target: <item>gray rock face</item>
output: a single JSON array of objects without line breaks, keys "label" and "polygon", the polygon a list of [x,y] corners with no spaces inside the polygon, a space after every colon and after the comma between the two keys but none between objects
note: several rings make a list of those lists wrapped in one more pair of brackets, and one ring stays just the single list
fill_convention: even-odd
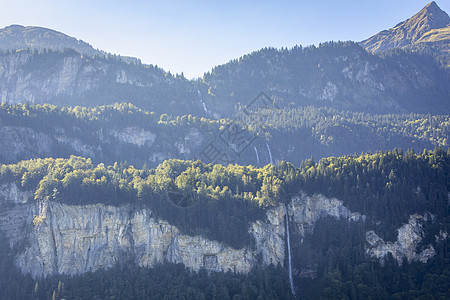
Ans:
[{"label": "gray rock face", "polygon": [[281,207],[267,212],[267,221],[259,221],[251,226],[250,232],[254,235],[257,249],[234,249],[219,242],[207,239],[201,236],[191,236],[182,234],[178,228],[161,219],[156,218],[150,209],[135,210],[130,206],[113,207],[100,204],[81,206],[72,206],[51,202],[36,204],[17,205],[0,216],[0,228],[7,232],[12,244],[26,240],[26,248],[17,254],[15,263],[23,272],[38,278],[54,274],[78,274],[114,266],[117,262],[132,261],[143,267],[150,267],[165,261],[180,263],[195,271],[205,268],[214,271],[231,271],[247,273],[255,263],[257,253],[263,253],[264,263],[282,264],[284,259],[284,225],[282,216],[286,213]]},{"label": "gray rock face", "polygon": [[26,203],[33,198],[33,192],[24,192],[18,189],[17,185],[14,183],[5,183],[0,185],[0,208],[0,228],[9,240],[11,246],[13,246],[20,241],[23,240],[23,234],[26,230],[27,224],[31,224],[33,220],[33,216],[31,212],[31,205]]},{"label": "gray rock face", "polygon": [[119,127],[109,130],[101,130],[84,135],[79,133],[80,129],[76,127],[56,128],[47,128],[44,132],[39,130],[21,126],[0,126],[0,163],[16,163],[21,160],[54,156],[55,149],[62,149],[64,155],[76,155],[113,163],[117,161],[122,161],[129,158],[126,151],[132,147],[136,150],[145,149],[145,153],[131,159],[131,163],[139,165],[146,161],[151,165],[156,165],[168,158],[181,158],[190,159],[200,151],[204,136],[195,128],[187,129],[184,135],[179,133],[176,137],[170,135],[166,136],[137,126]]},{"label": "gray rock face", "polygon": [[127,127],[120,131],[118,130],[112,130],[110,133],[120,141],[124,143],[128,143],[136,145],[140,147],[145,145],[150,146],[154,143],[156,136],[154,133],[147,131],[137,127]]},{"label": "gray rock face", "polygon": [[5,204],[26,204],[33,197],[33,193],[28,191],[21,191],[17,186],[15,183],[5,183],[0,185],[0,204],[4,205]]},{"label": "gray rock face", "polygon": [[404,258],[406,258],[408,262],[417,261],[425,263],[436,254],[433,246],[430,243],[427,248],[417,253],[419,243],[421,242],[424,236],[424,233],[421,222],[424,217],[420,215],[411,215],[408,223],[397,229],[398,232],[397,239],[394,243],[390,242],[386,242],[373,231],[366,232],[366,240],[369,246],[366,249],[366,253],[370,256],[379,259],[383,262],[385,258],[389,253],[396,259],[399,264],[402,264]]},{"label": "gray rock face", "polygon": [[51,99],[57,96],[75,96],[85,92],[98,88],[100,79],[105,76],[108,66],[99,63],[95,64],[88,63],[82,56],[76,53],[70,56],[63,56],[49,62],[47,68],[43,69],[32,67],[35,63],[33,54],[28,51],[20,51],[6,56],[0,56],[0,73],[1,101],[5,101],[14,103],[19,102],[41,103],[46,99]]},{"label": "gray rock face", "polygon": [[306,234],[312,233],[316,222],[323,217],[330,216],[338,219],[343,218],[349,221],[364,221],[366,217],[358,213],[351,213],[343,204],[343,202],[335,198],[327,198],[323,195],[317,194],[309,196],[304,193],[300,193],[300,195],[293,198],[288,208],[290,217],[294,223],[297,230],[303,238]]},{"label": "gray rock face", "polygon": [[[296,231],[302,236],[312,233],[315,223],[321,218],[327,216],[345,219],[349,221],[365,221],[365,216],[358,213],[351,212],[337,199],[317,195],[309,196],[303,193],[293,198],[287,206],[281,205],[267,210],[265,219],[249,224],[248,232],[254,237],[255,244],[251,247],[236,249],[202,236],[192,236],[182,233],[178,228],[155,216],[151,210],[146,208],[138,209],[129,205],[117,207],[100,204],[79,206],[72,206],[50,201],[46,202],[31,203],[32,193],[20,191],[15,184],[2,184],[0,188],[0,201],[4,208],[0,213],[0,230],[4,231],[12,246],[22,245],[15,257],[15,264],[23,273],[31,274],[35,279],[55,274],[80,274],[91,271],[110,268],[120,262],[132,262],[141,267],[151,267],[156,264],[166,262],[181,263],[194,271],[205,269],[212,271],[232,271],[247,274],[255,264],[284,264],[286,257],[285,249],[286,233],[285,217],[288,212],[292,231]],[[382,260],[389,251],[399,260],[406,256],[410,262],[416,260],[425,262],[436,253],[431,246],[420,253],[416,253],[416,248],[422,237],[423,233],[420,223],[421,216],[411,216],[410,222],[399,229],[399,238],[395,244],[386,243],[373,232],[369,232],[365,235],[370,246],[367,251],[368,255]]]},{"label": "gray rock face", "polygon": [[0,162],[16,162],[23,159],[28,159],[34,157],[41,157],[50,156],[54,143],[48,135],[38,132],[30,128],[14,126],[0,126]]}]

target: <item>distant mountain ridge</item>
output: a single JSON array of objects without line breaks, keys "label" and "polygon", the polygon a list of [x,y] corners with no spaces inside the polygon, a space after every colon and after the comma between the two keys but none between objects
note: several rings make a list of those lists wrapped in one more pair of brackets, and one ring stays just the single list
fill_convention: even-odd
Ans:
[{"label": "distant mountain ridge", "polygon": [[440,9],[438,5],[433,1],[412,17],[398,24],[394,27],[390,29],[381,31],[381,32],[365,40],[360,43],[365,49],[371,52],[381,52],[395,48],[399,48],[417,50],[427,50],[447,56],[447,60],[450,53],[450,18],[446,12]]},{"label": "distant mountain ridge", "polygon": [[225,116],[227,111],[232,111],[235,105],[246,105],[261,91],[266,91],[268,95],[274,99],[280,107],[291,105],[296,106],[313,105],[319,107],[327,106],[343,110],[362,111],[372,113],[414,112],[427,113],[448,113],[450,105],[449,73],[441,69],[430,56],[400,51],[379,55],[369,53],[357,44],[352,42],[328,42],[317,46],[303,47],[299,46],[291,49],[283,49],[265,48],[215,68],[204,76],[199,90],[205,94],[204,101],[209,109]]},{"label": "distant mountain ridge", "polygon": [[[62,51],[67,49],[71,49],[83,55],[94,56],[108,56],[107,52],[101,50],[95,49],[88,43],[52,29],[34,26],[11,25],[4,28],[0,29],[0,50],[6,51],[23,50],[29,49],[41,52],[45,50]],[[140,60],[134,57],[120,56],[120,59],[128,63],[133,62],[139,62]]]},{"label": "distant mountain ridge", "polygon": [[9,102],[47,103],[72,106],[81,105],[94,106],[126,101],[150,111],[175,115],[190,114],[215,118],[233,117],[238,106],[250,103],[262,90],[281,107],[313,105],[319,107],[327,106],[343,110],[382,113],[414,112],[423,113],[448,113],[450,108],[449,74],[439,68],[430,57],[408,53],[396,53],[383,57],[368,53],[356,43],[344,43],[327,43],[317,47],[296,47],[289,50],[264,49],[215,68],[198,81],[190,81],[180,76],[174,76],[156,67],[139,64],[128,64],[114,57],[85,57],[74,51],[35,53],[26,50],[17,52],[0,54],[0,100]]},{"label": "distant mountain ridge", "polygon": [[41,51],[45,49],[57,50],[72,49],[82,54],[91,56],[98,55],[104,55],[105,52],[95,49],[89,44],[83,41],[51,29],[33,26],[11,25],[0,30],[0,50],[11,50],[34,49]]},{"label": "distant mountain ridge", "polygon": [[376,52],[388,50],[394,48],[402,48],[420,40],[421,37],[431,30],[445,28],[450,25],[450,18],[447,13],[441,10],[434,1],[433,1],[412,17],[398,24],[394,27],[388,30],[384,30],[377,34],[361,42],[362,45],[368,50],[372,52]]},{"label": "distant mountain ridge", "polygon": [[318,107],[331,107],[336,109],[374,113],[430,113],[445,114],[450,112],[450,72],[436,64],[433,58],[438,60],[441,65],[450,65],[450,18],[433,1],[417,14],[393,28],[382,32],[359,44],[352,42],[329,42],[307,47],[298,46],[288,49],[263,48],[222,65],[216,66],[199,80],[188,80],[182,75],[175,76],[154,66],[141,64],[138,59],[116,56],[95,49],[85,42],[50,29],[13,25],[0,30],[0,79],[0,100],[12,103],[22,102],[93,106],[128,101],[146,110],[173,115],[191,114],[202,117],[214,118],[233,117],[237,109],[253,100],[263,90],[279,107],[312,105]]}]

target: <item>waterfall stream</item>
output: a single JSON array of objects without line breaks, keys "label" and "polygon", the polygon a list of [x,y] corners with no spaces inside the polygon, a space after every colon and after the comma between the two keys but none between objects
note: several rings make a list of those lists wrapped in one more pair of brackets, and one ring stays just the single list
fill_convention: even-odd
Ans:
[{"label": "waterfall stream", "polygon": [[260,161],[257,149],[254,145],[253,147],[255,151],[257,162],[259,167],[260,164]]},{"label": "waterfall stream", "polygon": [[266,141],[266,145],[269,153],[270,160],[270,164],[274,165],[273,164],[272,154],[269,146],[267,142]]},{"label": "waterfall stream", "polygon": [[295,297],[295,291],[293,282],[292,267],[291,249],[290,245],[290,241],[289,222],[288,211],[287,206],[285,206],[286,212],[286,237],[287,241],[288,259],[289,276],[291,291],[292,293]]},{"label": "waterfall stream", "polygon": [[208,113],[208,111],[205,103],[202,98],[201,92],[198,90],[197,91],[199,99],[203,106],[204,111],[207,113]]}]

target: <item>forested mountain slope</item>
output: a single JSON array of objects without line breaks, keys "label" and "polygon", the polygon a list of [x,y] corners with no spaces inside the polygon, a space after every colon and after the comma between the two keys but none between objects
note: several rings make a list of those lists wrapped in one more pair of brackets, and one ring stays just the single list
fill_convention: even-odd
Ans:
[{"label": "forested mountain slope", "polygon": [[450,72],[446,67],[448,56],[448,15],[432,2],[415,16],[363,42],[326,42],[314,47],[264,48],[214,68],[194,81],[131,58],[125,58],[94,49],[89,44],[50,29],[12,25],[0,31],[0,299],[390,299],[447,299],[450,288],[450,136]]},{"label": "forested mountain slope", "polygon": [[[40,52],[44,52],[49,50],[60,51],[71,49],[83,55],[92,56],[108,56],[107,52],[95,49],[89,44],[83,41],[54,30],[42,27],[32,26],[11,25],[4,28],[0,29],[0,50],[6,51],[27,50],[31,50]],[[138,63],[139,59],[136,58],[120,56],[119,59],[126,62],[133,63]]]},{"label": "forested mountain slope", "polygon": [[203,111],[202,104],[198,101],[197,91],[191,82],[181,76],[174,76],[155,66],[123,62],[120,57],[109,55],[104,57],[98,56],[92,57],[80,54],[72,50],[68,49],[61,51],[44,51],[40,53],[32,50],[7,51],[0,54],[0,96],[2,102],[14,103],[18,102],[41,103],[50,103],[62,105],[80,105],[89,106],[111,104],[115,102],[130,101],[137,105],[159,113],[165,113],[180,114],[189,112],[200,116]]},{"label": "forested mountain slope", "polygon": [[188,80],[182,75],[173,75],[153,65],[142,65],[138,59],[124,58],[93,49],[89,44],[50,29],[13,25],[0,30],[0,48],[5,50],[0,56],[0,96],[2,101],[78,105],[96,105],[111,104],[118,101],[128,101],[147,110],[175,115],[189,114],[213,118],[232,117],[238,104],[243,105],[250,103],[261,92],[265,92],[277,107],[313,105],[317,107],[332,107],[337,109],[375,113],[449,113],[450,102],[449,71],[440,67],[448,64],[448,40],[449,16],[432,2],[413,17],[360,43],[363,47],[353,42],[325,42],[316,46],[284,48],[280,49],[266,48],[251,53],[214,68],[200,79]]},{"label": "forested mountain slope", "polygon": [[190,81],[179,75],[174,76],[154,66],[123,62],[120,58],[110,56],[102,57],[90,57],[68,50],[61,52],[8,51],[0,54],[0,93],[2,101],[12,102],[49,103],[62,105],[96,105],[111,104],[118,101],[128,101],[145,109],[157,112],[180,115],[188,113],[198,116],[207,116],[216,118],[233,116],[236,106],[249,104],[260,92],[265,92],[278,107],[313,105],[319,107],[327,106],[346,110],[382,113],[414,112],[419,113],[448,113],[450,94],[448,84],[450,77],[448,72],[439,68],[436,62],[429,56],[398,51],[380,56],[367,53],[362,47],[353,42],[339,43],[330,42],[319,46],[303,47],[299,46],[289,49],[263,49],[215,68],[200,80]]},{"label": "forested mountain slope", "polygon": [[322,44],[318,47],[313,46],[305,47],[297,46],[291,49],[278,49],[268,48],[254,52],[224,65],[218,66],[204,76],[202,90],[208,109],[226,115],[238,102],[242,105],[249,104],[260,91],[266,92],[278,107],[304,105],[324,106],[347,110],[382,113],[395,112],[448,113],[450,95],[448,89],[449,73],[443,70],[429,56],[399,51],[391,52],[381,56],[370,54],[353,42],[331,42]]},{"label": "forested mountain slope", "polygon": [[[88,293],[113,293],[111,280],[119,278],[129,283],[127,289],[131,294],[139,291],[132,288],[138,279],[133,274],[142,273],[141,283],[157,281],[154,271],[145,271],[146,267],[156,267],[164,256],[170,263],[183,263],[188,269],[214,271],[227,270],[249,274],[246,282],[253,286],[264,273],[267,281],[254,287],[259,293],[273,292],[272,297],[282,298],[288,284],[285,273],[268,268],[262,274],[260,267],[273,264],[287,267],[286,239],[290,239],[295,288],[300,297],[314,298],[335,296],[384,298],[414,296],[419,297],[444,297],[448,285],[448,233],[449,215],[448,206],[450,153],[437,149],[419,155],[399,150],[381,153],[323,159],[316,164],[308,159],[297,169],[287,162],[261,168],[235,166],[206,165],[200,162],[173,160],[167,161],[155,169],[141,170],[125,165],[104,166],[83,158],[30,160],[11,165],[2,165],[0,170],[1,200],[5,209],[0,216],[0,227],[5,235],[1,241],[14,246],[2,256],[4,270],[15,274],[13,264],[25,273],[30,273],[35,279],[21,275],[1,277],[2,295],[45,295],[54,291],[60,296]],[[249,293],[242,285],[233,287],[232,279],[240,276],[227,273],[218,285],[227,290],[219,292],[226,298]],[[183,294],[188,298],[186,287],[189,281],[205,284],[202,272],[184,276],[186,281],[166,292]],[[175,193],[191,193],[193,203],[181,206],[167,191]],[[73,288],[94,277],[103,281],[80,290]],[[175,270],[168,266],[160,271],[168,279]],[[125,263],[118,278],[117,268],[106,271],[118,264]],[[70,251],[62,246],[68,243],[78,245]],[[57,284],[58,279],[71,288],[66,290]],[[63,274],[79,274],[73,281]],[[290,228],[290,238],[285,231]],[[184,272],[180,265],[177,272]],[[98,270],[93,274],[81,274]]]},{"label": "forested mountain slope", "polygon": [[[0,163],[15,163],[23,159],[53,157],[63,157],[67,158],[71,155],[78,155],[91,158],[94,162],[110,164],[127,161],[137,167],[144,165],[155,166],[168,158],[191,159],[200,159],[207,163],[217,161],[209,159],[204,154],[211,143],[225,153],[229,160],[221,162],[260,166],[281,160],[289,161],[298,166],[301,161],[311,157],[318,159],[323,157],[392,149],[396,147],[413,150],[420,152],[425,148],[433,148],[437,146],[448,148],[450,127],[449,117],[445,115],[373,115],[361,113],[344,112],[326,108],[304,107],[306,108],[262,109],[249,116],[238,112],[239,118],[234,121],[230,119],[212,120],[189,115],[179,116],[160,115],[142,110],[131,104],[124,103],[92,108],[78,107],[71,108],[48,105],[11,105],[3,103],[0,107]],[[251,138],[239,154],[232,150],[240,143],[236,134],[228,135],[232,128],[238,129],[239,137]],[[255,116],[265,121],[262,125]]]}]

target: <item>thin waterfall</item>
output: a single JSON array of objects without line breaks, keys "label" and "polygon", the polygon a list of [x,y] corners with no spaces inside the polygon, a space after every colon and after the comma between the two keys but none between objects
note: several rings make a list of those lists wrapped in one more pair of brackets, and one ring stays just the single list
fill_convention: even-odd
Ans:
[{"label": "thin waterfall", "polygon": [[270,164],[274,165],[273,164],[272,154],[269,146],[267,142],[266,141],[266,145],[269,153],[270,160]]},{"label": "thin waterfall", "polygon": [[257,149],[254,145],[253,147],[255,151],[257,161],[258,165],[260,165],[260,161]]},{"label": "thin waterfall", "polygon": [[290,240],[289,223],[288,210],[287,206],[285,206],[286,212],[286,230],[288,257],[289,278],[290,282],[291,291],[294,296],[295,296],[295,291],[293,282],[292,267],[291,249],[290,244]]},{"label": "thin waterfall", "polygon": [[206,107],[206,105],[202,98],[201,92],[198,90],[197,91],[199,99],[203,106],[204,111],[207,113],[208,113],[208,111]]}]

